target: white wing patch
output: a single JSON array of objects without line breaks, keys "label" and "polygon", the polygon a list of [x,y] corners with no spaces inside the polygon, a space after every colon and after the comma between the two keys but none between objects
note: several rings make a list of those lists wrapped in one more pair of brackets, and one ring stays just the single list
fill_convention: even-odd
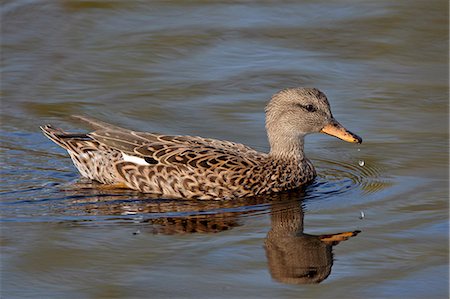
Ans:
[{"label": "white wing patch", "polygon": [[128,155],[122,152],[122,156],[123,160],[127,162],[131,162],[140,165],[151,165],[148,163],[142,158],[136,156]]}]

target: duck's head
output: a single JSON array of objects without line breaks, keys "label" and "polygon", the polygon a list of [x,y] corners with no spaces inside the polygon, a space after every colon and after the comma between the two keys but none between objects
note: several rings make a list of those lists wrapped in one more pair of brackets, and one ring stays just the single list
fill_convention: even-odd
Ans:
[{"label": "duck's head", "polygon": [[361,143],[362,139],[345,128],[334,118],[331,112],[329,103],[324,93],[314,88],[289,88],[276,93],[266,107],[266,126],[271,144],[271,146],[275,146],[280,140],[299,139],[308,134],[315,133],[325,133],[336,137],[348,142],[355,143]]}]

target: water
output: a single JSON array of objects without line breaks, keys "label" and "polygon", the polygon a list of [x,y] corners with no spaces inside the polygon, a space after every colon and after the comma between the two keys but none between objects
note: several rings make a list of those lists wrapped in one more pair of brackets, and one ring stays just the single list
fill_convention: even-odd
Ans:
[{"label": "water", "polygon": [[[331,298],[448,298],[448,1],[361,1],[245,2],[165,1],[148,3],[137,1],[4,1],[1,9],[2,27],[1,229],[1,293],[4,298]],[[365,141],[358,147],[327,136],[307,136],[306,153],[313,161],[319,174],[315,182],[298,193],[225,202],[172,201],[152,199],[132,191],[106,190],[80,179],[66,154],[38,131],[39,124],[51,123],[69,130],[83,130],[69,115],[86,114],[139,130],[213,137],[241,142],[263,151],[269,150],[264,130],[264,104],[275,91],[290,86],[316,86],[328,95],[335,118]]]}]

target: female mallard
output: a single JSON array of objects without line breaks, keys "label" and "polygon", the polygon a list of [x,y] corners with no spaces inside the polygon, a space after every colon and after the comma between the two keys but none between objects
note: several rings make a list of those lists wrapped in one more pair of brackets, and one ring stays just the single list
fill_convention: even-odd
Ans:
[{"label": "female mallard", "polygon": [[266,108],[266,126],[270,147],[270,153],[262,153],[242,144],[199,137],[165,135],[132,131],[103,122],[84,117],[76,117],[92,125],[97,130],[87,134],[71,134],[47,125],[41,128],[46,136],[68,151],[71,158],[82,176],[105,184],[129,188],[167,198],[210,199],[225,199],[271,193],[296,188],[314,179],[316,173],[312,164],[303,153],[304,136],[310,133],[323,132],[353,143],[362,143],[361,138],[345,129],[333,118],[326,96],[317,89],[305,88],[284,89],[274,95]]}]

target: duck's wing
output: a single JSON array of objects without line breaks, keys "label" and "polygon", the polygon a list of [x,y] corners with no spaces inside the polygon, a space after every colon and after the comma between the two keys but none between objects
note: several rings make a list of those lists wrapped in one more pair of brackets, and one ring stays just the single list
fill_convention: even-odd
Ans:
[{"label": "duck's wing", "polygon": [[130,156],[135,156],[145,160],[148,164],[179,165],[184,165],[196,168],[209,168],[213,167],[232,168],[239,166],[245,168],[256,164],[264,155],[254,150],[243,145],[226,141],[212,140],[205,140],[199,137],[183,136],[164,135],[152,133],[146,133],[131,131],[125,132],[102,130],[87,134],[99,143],[118,150]]},{"label": "duck's wing", "polygon": [[[238,197],[250,194],[252,186],[259,185],[261,181],[256,174],[260,174],[262,162],[265,157],[264,154],[250,155],[241,154],[238,150],[219,148],[202,144],[194,145],[190,144],[173,142],[171,137],[175,138],[179,136],[162,136],[166,142],[145,144],[134,149],[135,154],[133,159],[124,156],[124,161],[117,162],[114,166],[117,174],[128,187],[147,193],[158,193],[164,196],[174,196],[180,198],[189,198],[208,199]],[[134,157],[142,157],[140,161],[136,161]]]},{"label": "duck's wing", "polygon": [[109,128],[95,131],[87,135],[101,145],[118,150],[123,153],[123,160],[114,163],[115,171],[124,184],[133,189],[146,193],[155,193],[167,197],[209,199],[245,196],[250,193],[251,188],[244,189],[243,185],[252,185],[261,183],[251,173],[261,171],[261,165],[267,155],[256,151],[244,145],[227,141],[189,136],[177,136],[138,132],[122,129],[118,130]]},{"label": "duck's wing", "polygon": [[232,150],[239,150],[241,153],[256,154],[260,153],[248,146],[242,144],[229,141],[216,139],[199,137],[199,136],[164,135],[156,133],[140,132],[127,129],[94,118],[78,115],[72,115],[72,117],[88,124],[96,130],[88,135],[94,137],[99,141],[103,140],[107,145],[128,153],[134,152],[130,149],[134,146],[139,146],[144,144],[161,143],[174,143],[179,144],[202,145],[210,146]]},{"label": "duck's wing", "polygon": [[208,148],[215,148],[233,152],[238,151],[240,154],[253,155],[261,154],[252,148],[242,144],[229,141],[198,137],[198,136],[165,135],[156,133],[138,132],[121,128],[121,130],[111,129],[106,129],[98,130],[88,134],[90,136],[96,140],[109,146],[129,154],[140,154],[136,150],[136,148],[146,145],[150,147],[154,147],[157,150],[164,145],[199,148],[203,147]]},{"label": "duck's wing", "polygon": [[214,168],[224,168],[228,169],[239,168],[248,168],[258,163],[265,155],[245,145],[228,141],[191,136],[165,135],[154,133],[138,132],[111,125],[107,123],[84,117],[77,117],[98,128],[102,128],[87,135],[99,143],[120,151],[130,156],[135,156],[144,160],[149,165],[155,164],[174,166],[179,166],[184,165],[188,167],[209,169]]}]

